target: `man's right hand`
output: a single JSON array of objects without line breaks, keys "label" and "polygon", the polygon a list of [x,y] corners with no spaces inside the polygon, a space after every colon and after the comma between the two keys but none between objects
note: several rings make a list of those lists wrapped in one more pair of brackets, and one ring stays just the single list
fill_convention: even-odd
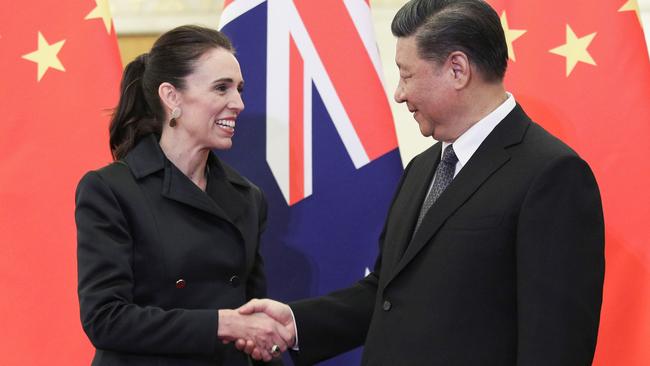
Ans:
[{"label": "man's right hand", "polygon": [[[284,339],[286,345],[290,348],[294,346],[296,341],[296,331],[295,322],[293,318],[292,312],[288,305],[269,299],[253,299],[236,310],[243,315],[250,315],[256,313],[263,313],[272,318],[284,326],[290,336],[289,339]],[[263,359],[263,355],[270,351],[263,349],[264,345],[260,345],[250,340],[238,339],[235,344],[236,348],[250,355],[254,359],[258,360]]]}]

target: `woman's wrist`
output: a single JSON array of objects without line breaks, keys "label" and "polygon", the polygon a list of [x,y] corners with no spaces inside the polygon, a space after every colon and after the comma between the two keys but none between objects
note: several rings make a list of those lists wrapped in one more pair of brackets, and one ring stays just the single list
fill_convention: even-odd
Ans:
[{"label": "woman's wrist", "polygon": [[218,324],[217,335],[219,339],[233,339],[234,335],[233,328],[234,319],[236,315],[236,311],[229,309],[219,309],[218,312]]}]

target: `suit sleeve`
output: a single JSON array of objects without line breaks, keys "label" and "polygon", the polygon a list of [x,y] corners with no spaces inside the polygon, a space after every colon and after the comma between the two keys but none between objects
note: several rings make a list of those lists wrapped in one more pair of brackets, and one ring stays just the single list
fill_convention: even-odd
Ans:
[{"label": "suit sleeve", "polygon": [[[321,297],[299,301],[289,304],[295,316],[300,350],[291,354],[294,362],[298,366],[307,366],[335,356],[363,345],[370,326],[375,304],[381,270],[382,256],[386,227],[386,223],[379,238],[379,253],[372,272],[352,286]],[[412,160],[405,169],[399,182],[391,205],[391,209],[413,162]]]},{"label": "suit sleeve", "polygon": [[77,228],[78,289],[82,326],[94,346],[101,349],[140,354],[215,354],[219,348],[217,337],[218,318],[216,309],[182,309],[164,310],[158,307],[137,305],[133,301],[133,242],[128,224],[114,193],[96,172],[90,172],[82,179],[77,188],[75,217]]},{"label": "suit sleeve", "polygon": [[353,286],[322,297],[303,300],[290,304],[296,320],[300,350],[292,353],[293,360],[297,366],[310,365],[363,345],[373,312],[378,280],[377,275],[373,272]]},{"label": "suit sleeve", "polygon": [[591,365],[594,353],[599,321],[604,273],[604,225],[600,195],[594,176],[586,163],[575,155],[552,160],[534,180],[524,200],[520,213],[517,234],[517,252],[518,366],[548,365],[563,366],[584,366]]}]

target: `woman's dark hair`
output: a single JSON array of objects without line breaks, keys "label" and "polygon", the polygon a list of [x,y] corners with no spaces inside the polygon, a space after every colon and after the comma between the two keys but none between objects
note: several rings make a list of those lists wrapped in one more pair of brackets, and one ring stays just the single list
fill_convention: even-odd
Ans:
[{"label": "woman's dark hair", "polygon": [[440,64],[454,51],[462,51],[477,67],[487,81],[502,81],[507,67],[508,53],[507,44],[498,14],[484,0],[412,0],[403,6],[397,13],[392,22],[392,33],[397,37],[406,37],[415,35],[419,56],[425,59],[432,60]]},{"label": "woman's dark hair", "polygon": [[222,48],[234,53],[234,49],[229,39],[222,33],[216,30],[198,26],[187,25],[175,28],[163,34],[154,44],[149,53],[142,54],[127,65],[123,73],[120,89],[120,98],[118,104],[113,113],[109,128],[110,137],[109,142],[112,155],[115,160],[122,159],[143,136],[152,133],[161,134],[165,113],[158,95],[158,89],[161,83],[168,82],[181,91],[185,88],[184,78],[193,72],[197,60],[208,51],[215,48]]}]

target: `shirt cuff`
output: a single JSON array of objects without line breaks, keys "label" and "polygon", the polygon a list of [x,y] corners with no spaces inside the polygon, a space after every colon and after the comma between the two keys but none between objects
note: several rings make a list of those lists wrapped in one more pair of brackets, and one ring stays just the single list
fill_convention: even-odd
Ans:
[{"label": "shirt cuff", "polygon": [[295,318],[294,314],[291,308],[289,307],[291,314],[293,322],[295,333],[295,341],[294,345],[291,349],[294,351],[299,351],[298,334],[297,324]]}]

